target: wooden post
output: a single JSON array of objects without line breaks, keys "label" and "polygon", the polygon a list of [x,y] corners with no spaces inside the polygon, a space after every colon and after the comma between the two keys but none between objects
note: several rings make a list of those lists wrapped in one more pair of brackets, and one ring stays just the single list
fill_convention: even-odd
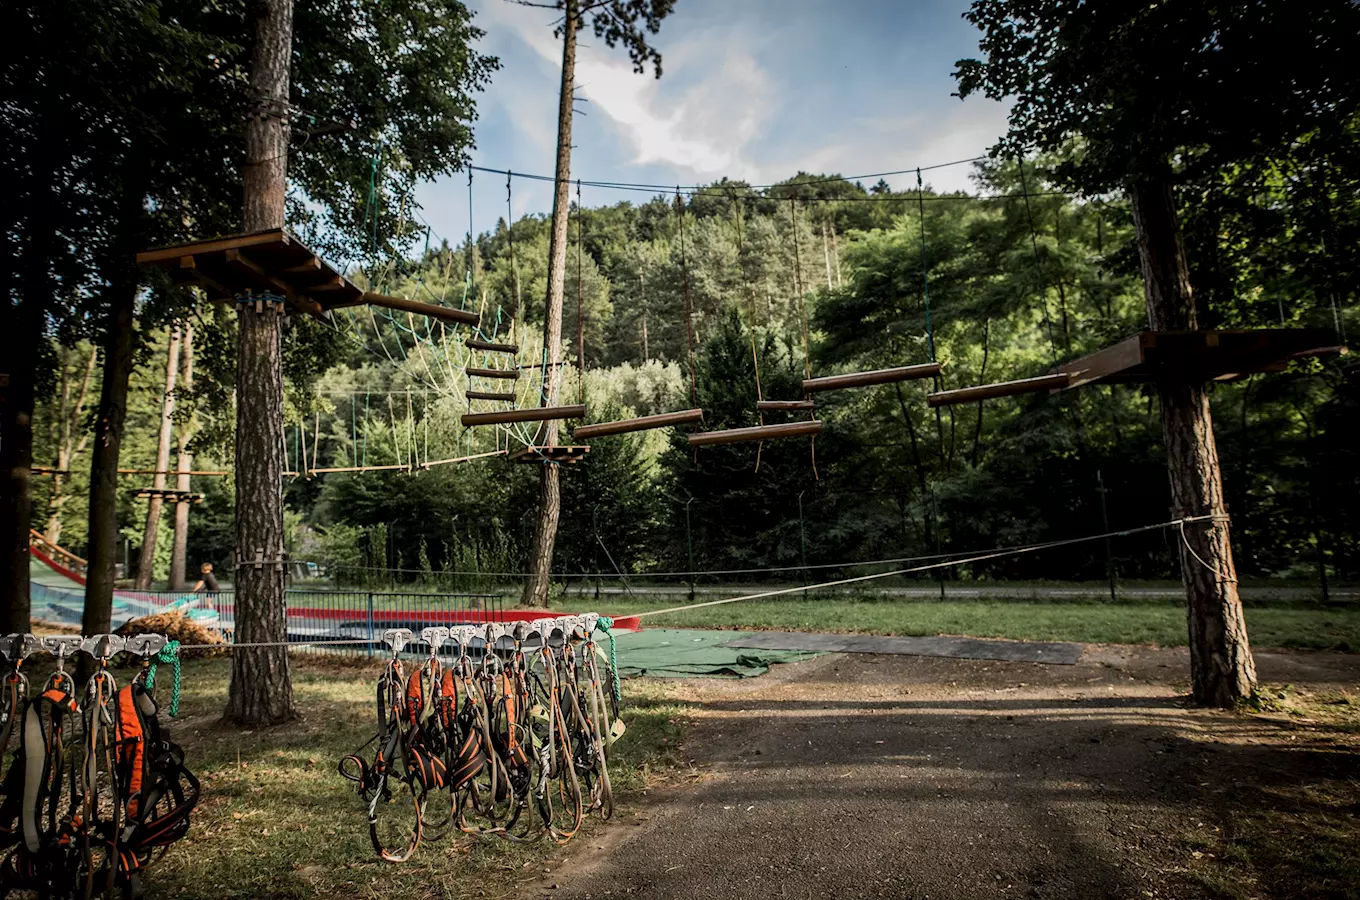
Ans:
[{"label": "wooden post", "polygon": [[[1173,373],[1160,382],[1161,416],[1171,490],[1173,518],[1197,518],[1177,532],[1183,581],[1187,591],[1187,614],[1193,697],[1201,704],[1231,707],[1254,692],[1256,675],[1238,588],[1208,394],[1203,380]],[[1151,330],[1156,331],[1193,331],[1199,327],[1171,185],[1165,177],[1149,177],[1134,182],[1129,189]]]},{"label": "wooden post", "polygon": [[[286,641],[282,485],[283,401],[280,305],[265,304],[260,313],[253,304],[239,304],[237,376],[235,567],[235,640],[240,643],[280,643]],[[244,230],[251,233],[284,226],[290,108],[288,104],[293,14],[292,0],[258,0],[247,7],[251,46],[249,81],[253,104],[246,125],[246,160],[244,172]],[[232,674],[224,718],[239,725],[255,727],[288,721],[295,717],[290,664],[285,646],[243,648],[232,654]]]},{"label": "wooden post", "polygon": [[[580,24],[579,0],[564,0],[563,49],[559,101],[555,188],[550,238],[545,316],[546,386],[542,405],[549,407],[557,406],[561,384],[561,335],[568,224],[574,81],[578,28]],[[525,606],[545,606],[560,514],[560,466],[548,464],[541,469],[539,507],[530,562],[530,575],[525,584],[522,601]],[[547,447],[556,446],[558,435],[556,421],[549,419],[542,429],[540,443]]]},{"label": "wooden post", "polygon": [[[175,408],[175,392],[180,366],[181,338],[179,328],[173,324],[169,330],[166,365],[155,469],[152,486],[155,491],[165,489],[171,441],[173,436],[173,419]],[[150,590],[154,574],[154,565],[163,500],[154,494],[149,497],[143,541],[140,549],[137,574],[135,583],[138,590]]]},{"label": "wooden post", "polygon": [[[169,586],[172,591],[183,591],[186,587],[186,568],[188,525],[190,503],[182,500],[175,504],[174,533]],[[191,489],[191,476],[193,456],[187,446],[193,435],[193,426],[191,421],[179,428],[178,441],[176,490],[188,493]],[[183,327],[180,383],[185,392],[193,389],[193,327],[191,319],[186,321]]]}]

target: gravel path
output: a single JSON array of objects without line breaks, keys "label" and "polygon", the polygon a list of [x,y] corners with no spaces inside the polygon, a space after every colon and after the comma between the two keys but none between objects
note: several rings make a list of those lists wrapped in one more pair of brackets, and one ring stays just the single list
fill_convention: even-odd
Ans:
[{"label": "gravel path", "polygon": [[[777,668],[768,676],[746,681],[697,680],[679,683],[678,691],[697,711],[685,748],[695,770],[688,782],[664,789],[569,853],[538,885],[546,895],[568,898],[818,898],[849,895],[858,898],[1192,898],[1206,896],[1193,875],[1195,837],[1213,830],[1234,782],[1259,763],[1260,748],[1281,742],[1276,726],[1184,705],[1185,652],[1091,646],[1076,666],[837,654]],[[1262,680],[1353,687],[1360,676],[1360,659],[1340,655],[1259,653]]]}]

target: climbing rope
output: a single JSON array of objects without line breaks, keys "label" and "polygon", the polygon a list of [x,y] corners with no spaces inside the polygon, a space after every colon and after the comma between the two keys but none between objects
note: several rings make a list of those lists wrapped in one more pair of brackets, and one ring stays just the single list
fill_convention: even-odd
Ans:
[{"label": "climbing rope", "polygon": [[177,716],[180,704],[182,679],[180,651],[181,645],[179,641],[171,640],[149,661],[146,671],[145,685],[148,690],[154,689],[157,669],[160,664],[167,664],[172,666],[172,672],[171,700],[168,709],[168,713],[172,718]]}]

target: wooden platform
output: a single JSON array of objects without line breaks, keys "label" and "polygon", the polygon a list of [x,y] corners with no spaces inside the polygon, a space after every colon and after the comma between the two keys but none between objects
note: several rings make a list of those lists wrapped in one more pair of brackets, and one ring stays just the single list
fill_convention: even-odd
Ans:
[{"label": "wooden platform", "polygon": [[1142,331],[1097,352],[1057,366],[1056,373],[1070,375],[1068,387],[1078,387],[1085,384],[1157,381],[1169,377],[1187,379],[1227,381],[1257,373],[1282,371],[1294,359],[1346,351],[1337,344],[1334,332],[1324,329],[1254,329],[1250,330],[1205,330],[1184,332]]},{"label": "wooden platform", "polygon": [[133,491],[133,496],[140,498],[154,498],[172,502],[178,502],[185,501],[195,503],[202,503],[205,496],[201,493],[171,489],[144,488]]},{"label": "wooden platform", "polygon": [[200,286],[211,300],[229,301],[245,293],[271,293],[284,297],[294,308],[317,317],[326,317],[332,309],[362,305],[372,305],[431,317],[459,324],[478,324],[478,313],[364,291],[344,277],[285,229],[235,235],[138,252],[136,260],[139,265],[159,267],[168,271],[175,280]]},{"label": "wooden platform", "polygon": [[584,459],[591,448],[587,445],[573,445],[575,446],[528,447],[510,454],[510,459],[519,463],[576,463]]}]

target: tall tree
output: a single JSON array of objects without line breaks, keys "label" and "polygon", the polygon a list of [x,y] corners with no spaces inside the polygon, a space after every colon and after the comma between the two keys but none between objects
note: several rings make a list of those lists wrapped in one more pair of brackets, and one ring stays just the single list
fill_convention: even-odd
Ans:
[{"label": "tall tree", "polygon": [[[180,374],[181,332],[179,326],[172,325],[169,330],[166,357],[166,364],[156,458],[152,483],[153,491],[163,490],[166,485],[175,414],[176,384]],[[154,564],[164,498],[153,494],[148,500],[146,523],[139,558],[136,581],[136,587],[141,590],[150,590],[154,577]]]},{"label": "tall tree", "polygon": [[[1291,3],[1238,0],[1220,4],[1147,4],[1130,0],[1093,4],[1064,0],[975,0],[966,17],[983,31],[983,59],[960,60],[956,74],[962,97],[979,92],[995,99],[1014,98],[1008,135],[996,148],[999,155],[1016,156],[1033,149],[1058,151],[1076,147],[1056,172],[1066,184],[1091,194],[1125,189],[1132,203],[1150,326],[1155,329],[1195,329],[1203,317],[1191,289],[1188,264],[1177,218],[1174,186],[1275,151],[1319,129],[1343,126],[1360,110],[1360,73],[1353,64],[1360,33],[1360,8],[1347,0],[1309,0]],[[1255,670],[1241,606],[1207,388],[1202,382],[1171,376],[1158,384],[1174,516],[1193,520],[1184,527],[1181,567],[1186,590],[1194,698],[1200,703],[1229,706],[1254,691]]]},{"label": "tall tree", "polygon": [[[561,385],[561,335],[570,203],[570,173],[577,34],[588,23],[609,48],[624,45],[637,73],[644,73],[650,64],[657,78],[661,77],[661,54],[648,44],[648,35],[658,33],[662,19],[671,13],[676,0],[558,0],[552,5],[515,0],[529,6],[546,6],[564,11],[562,22],[556,33],[562,38],[563,49],[559,99],[554,198],[550,232],[549,261],[544,323],[546,364],[543,406],[552,406],[558,403]],[[530,574],[523,589],[523,604],[531,606],[546,606],[561,506],[560,469],[556,463],[544,462],[540,478],[539,505],[530,560]],[[547,420],[541,427],[539,438],[545,446],[555,446],[558,438],[558,420]]]},{"label": "tall tree", "polygon": [[[183,493],[175,503],[173,541],[169,579],[169,590],[182,592],[186,587],[186,563],[189,523],[190,502],[182,496],[191,489],[191,472],[193,463],[193,454],[190,445],[194,435],[194,418],[191,410],[186,412],[181,406],[177,435],[176,490]],[[194,330],[192,320],[186,320],[182,327],[181,366],[179,381],[182,390],[192,397],[193,375]]]}]

